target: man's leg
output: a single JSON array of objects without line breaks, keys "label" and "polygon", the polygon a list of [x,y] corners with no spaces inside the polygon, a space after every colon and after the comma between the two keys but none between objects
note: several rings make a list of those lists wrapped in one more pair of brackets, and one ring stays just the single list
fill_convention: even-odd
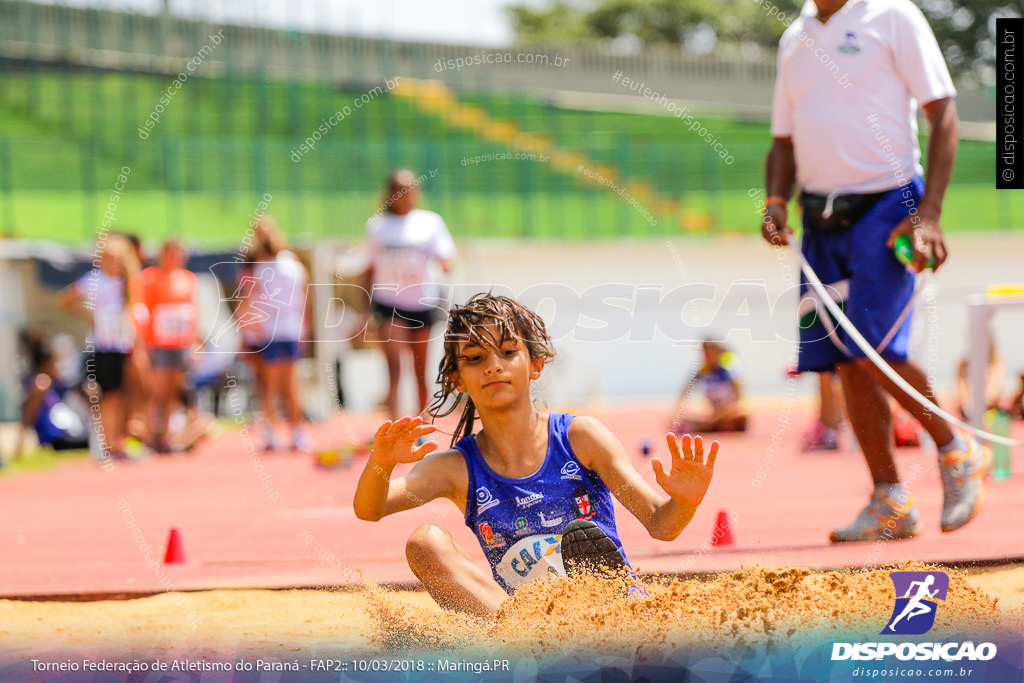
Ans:
[{"label": "man's leg", "polygon": [[847,403],[847,415],[863,453],[874,484],[874,491],[868,504],[849,525],[835,530],[829,535],[832,542],[891,540],[914,537],[923,532],[918,513],[908,492],[900,483],[894,460],[892,432],[892,417],[886,392],[861,361],[847,361],[837,365]]},{"label": "man's leg", "polygon": [[899,478],[894,461],[894,448],[892,436],[892,417],[886,393],[870,371],[864,366],[865,360],[840,363],[837,367],[846,401],[849,421],[866,460],[874,484],[899,484]]},{"label": "man's leg", "polygon": [[838,430],[843,422],[843,403],[840,398],[840,392],[836,386],[836,374],[832,372],[818,373],[819,380],[820,412],[820,421],[827,429]]},{"label": "man's leg", "polygon": [[[911,186],[895,189],[881,198],[861,220],[847,231],[846,251],[849,274],[849,289],[843,312],[869,345],[879,350],[887,360],[903,363],[908,359],[910,320],[904,314],[913,297],[915,278],[893,255],[887,244],[891,231],[908,216],[912,202],[906,202],[907,195],[918,199],[923,191],[923,182],[918,177]],[[863,451],[875,485],[870,503],[851,524],[832,533],[832,541],[895,539],[919,535],[923,530],[910,493],[900,482],[893,458],[892,412],[887,401],[886,385],[880,380],[876,370],[846,332],[838,336],[851,355],[839,365],[850,423]]]},{"label": "man's leg", "polygon": [[417,528],[407,540],[406,553],[410,567],[439,606],[477,616],[491,616],[508,596],[488,572],[476,565],[465,550],[458,545],[447,530],[435,524],[427,524]]},{"label": "man's leg", "polygon": [[[927,408],[923,406],[900,389],[873,364],[866,360],[857,361],[865,366],[872,374],[899,403],[902,407],[912,414],[929,434],[936,445],[940,447],[947,445],[954,439],[954,433],[946,421]],[[898,373],[905,380],[915,389],[933,402],[936,402],[933,391],[923,370],[912,361],[896,362],[890,364]]]},{"label": "man's leg", "polygon": [[[985,502],[984,481],[991,463],[991,452],[966,433],[957,434],[945,420],[910,397],[887,378],[879,378],[893,397],[919,421],[932,438],[938,449],[939,463],[944,495],[940,523],[941,529],[945,532],[953,531],[965,525],[976,516]],[[925,374],[917,365],[911,362],[891,363],[891,366],[914,388],[935,403],[934,394]],[[881,373],[877,368],[873,371],[880,377]]]}]

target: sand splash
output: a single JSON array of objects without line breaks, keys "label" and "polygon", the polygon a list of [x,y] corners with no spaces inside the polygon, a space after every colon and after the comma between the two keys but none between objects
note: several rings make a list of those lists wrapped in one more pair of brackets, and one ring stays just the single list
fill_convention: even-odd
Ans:
[{"label": "sand splash", "polygon": [[645,577],[641,580],[645,594],[626,595],[624,579],[589,578],[572,580],[561,577],[549,583],[536,582],[522,588],[504,602],[494,619],[474,619],[452,612],[440,613],[412,605],[377,586],[367,586],[372,642],[386,652],[440,651],[467,655],[496,651],[538,659],[565,658],[581,651],[652,661],[680,648],[727,655],[739,649],[769,651],[779,647],[845,640],[875,640],[892,613],[894,590],[888,573],[895,569],[903,571],[946,571],[950,578],[948,597],[938,610],[933,629],[923,638],[934,640],[957,636],[1020,632],[1024,624],[1024,609],[1001,610],[994,599],[969,584],[962,573],[910,561],[901,567],[868,571],[814,572],[802,568],[772,569],[756,568],[721,574],[711,580]]}]

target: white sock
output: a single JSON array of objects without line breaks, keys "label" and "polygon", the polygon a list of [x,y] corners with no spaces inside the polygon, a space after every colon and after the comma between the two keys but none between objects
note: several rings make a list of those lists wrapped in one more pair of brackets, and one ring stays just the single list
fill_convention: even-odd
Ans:
[{"label": "white sock", "polygon": [[946,445],[938,448],[939,455],[944,455],[954,450],[968,451],[968,447],[960,433],[954,432],[953,439]]},{"label": "white sock", "polygon": [[900,504],[905,503],[908,497],[907,491],[902,483],[898,482],[894,484],[875,484],[875,491],[888,497]]}]

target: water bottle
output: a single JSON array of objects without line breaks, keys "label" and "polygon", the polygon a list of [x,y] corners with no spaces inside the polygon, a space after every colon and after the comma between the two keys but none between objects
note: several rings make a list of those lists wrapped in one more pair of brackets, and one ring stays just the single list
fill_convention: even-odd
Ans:
[{"label": "water bottle", "polygon": [[[896,238],[893,249],[896,257],[901,263],[908,266],[912,264],[914,259],[915,251],[911,238],[908,235],[902,234]],[[933,254],[928,263],[928,269],[933,269],[935,265],[935,259]]]},{"label": "water bottle", "polygon": [[[994,480],[1001,481],[1008,479],[1011,475],[1010,452],[1008,445],[1000,443],[993,443],[994,471]],[[995,410],[992,419],[992,427],[991,432],[996,435],[1005,437],[1009,436],[1010,426],[1010,414],[1001,410]]]}]

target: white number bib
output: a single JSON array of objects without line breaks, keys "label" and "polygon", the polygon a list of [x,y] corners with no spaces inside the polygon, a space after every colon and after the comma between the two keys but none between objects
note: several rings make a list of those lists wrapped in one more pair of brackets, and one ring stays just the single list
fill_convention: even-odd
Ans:
[{"label": "white number bib", "polygon": [[194,341],[195,307],[192,303],[164,303],[155,306],[153,313],[153,320],[152,327],[154,344],[158,347],[174,347],[179,348],[188,346]]},{"label": "white number bib", "polygon": [[497,572],[510,587],[517,587],[539,578],[547,578],[552,572],[561,575],[565,574],[561,553],[561,535],[545,534],[537,534],[522,539],[509,548],[497,566]]},{"label": "white number bib", "polygon": [[127,316],[122,312],[112,313],[96,310],[93,315],[93,344],[100,349],[111,349],[126,351],[132,347],[134,339],[133,328]]}]

